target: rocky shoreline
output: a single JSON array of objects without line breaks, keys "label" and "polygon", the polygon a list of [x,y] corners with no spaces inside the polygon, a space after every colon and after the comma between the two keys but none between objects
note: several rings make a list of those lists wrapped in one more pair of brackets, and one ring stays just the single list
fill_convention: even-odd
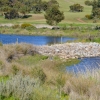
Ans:
[{"label": "rocky shoreline", "polygon": [[50,45],[40,46],[36,46],[36,48],[38,52],[39,53],[43,55],[47,55],[52,57],[53,56],[59,56],[61,58],[67,59],[72,58],[76,58],[91,57],[95,57],[100,56],[100,44],[98,43],[92,42],[90,43],[68,43],[60,44],[56,44],[49,46]]}]

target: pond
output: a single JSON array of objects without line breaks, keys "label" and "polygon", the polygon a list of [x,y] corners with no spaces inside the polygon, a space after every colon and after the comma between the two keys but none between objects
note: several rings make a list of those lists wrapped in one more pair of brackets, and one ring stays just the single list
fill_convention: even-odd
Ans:
[{"label": "pond", "polygon": [[15,42],[22,43],[20,42],[28,43],[36,45],[44,45],[57,43],[61,43],[62,42],[63,43],[68,41],[72,41],[76,39],[75,38],[63,37],[49,36],[36,36],[22,35],[14,35],[4,34],[0,34],[0,42],[2,42],[4,44],[17,43]]},{"label": "pond", "polygon": [[92,57],[90,58],[82,58],[80,59],[80,63],[67,67],[66,66],[66,71],[75,73],[82,72],[83,72],[83,73],[87,71],[91,71],[95,69],[99,69],[100,67],[100,57]]}]

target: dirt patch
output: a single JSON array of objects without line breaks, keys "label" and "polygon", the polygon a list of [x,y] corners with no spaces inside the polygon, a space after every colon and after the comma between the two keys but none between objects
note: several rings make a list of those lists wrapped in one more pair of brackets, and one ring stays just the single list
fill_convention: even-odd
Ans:
[{"label": "dirt patch", "polygon": [[76,20],[82,23],[84,23],[86,22],[79,18]]}]

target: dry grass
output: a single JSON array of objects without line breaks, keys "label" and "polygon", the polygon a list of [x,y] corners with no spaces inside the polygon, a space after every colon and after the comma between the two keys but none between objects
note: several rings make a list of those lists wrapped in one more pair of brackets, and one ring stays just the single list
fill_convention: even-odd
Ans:
[{"label": "dry grass", "polygon": [[100,86],[99,88],[100,84],[100,71],[96,70],[90,73],[89,71],[85,74],[87,75],[84,75],[80,74],[82,75],[79,74],[78,76],[74,76],[67,80],[65,86],[63,88],[64,93],[68,95],[69,95],[69,100],[100,100]]},{"label": "dry grass", "polygon": [[[35,47],[28,44],[13,44],[9,45],[6,45],[0,46],[0,100],[15,100],[16,97],[16,100],[41,100],[100,100],[100,72],[99,70],[95,70],[92,72],[87,71],[85,74],[79,73],[76,75],[71,74],[62,72],[61,70],[58,70],[62,62],[59,58],[57,58],[51,61],[50,59],[41,55],[34,55],[37,53]],[[8,59],[11,55],[12,57],[12,59],[8,60]],[[5,80],[5,78],[6,76],[10,77]],[[1,80],[1,77],[3,77],[3,80]]]}]

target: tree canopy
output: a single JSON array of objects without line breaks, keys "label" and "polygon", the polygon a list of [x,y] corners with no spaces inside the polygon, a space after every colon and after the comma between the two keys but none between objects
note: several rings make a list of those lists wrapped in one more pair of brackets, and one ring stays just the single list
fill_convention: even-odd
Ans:
[{"label": "tree canopy", "polygon": [[[18,18],[21,17],[26,18],[26,13],[29,13],[31,11],[35,13],[40,13],[41,11],[45,11],[49,9],[53,6],[59,7],[59,3],[55,0],[50,0],[47,2],[48,1],[36,0],[0,0],[0,10],[3,14],[4,16],[5,14],[5,18],[10,19]],[[24,16],[20,16],[19,14],[20,13]]]},{"label": "tree canopy", "polygon": [[90,1],[88,0],[84,2],[86,3],[84,4],[89,5],[89,3],[92,7],[91,19],[92,18],[99,18],[100,20],[100,0],[96,0]]},{"label": "tree canopy", "polygon": [[75,12],[82,12],[84,7],[79,4],[74,4],[70,6],[70,11]]},{"label": "tree canopy", "polygon": [[64,15],[63,12],[60,11],[57,6],[54,6],[52,7],[46,11],[45,18],[46,19],[48,24],[53,25],[58,25],[56,24],[60,22],[64,19]]}]

